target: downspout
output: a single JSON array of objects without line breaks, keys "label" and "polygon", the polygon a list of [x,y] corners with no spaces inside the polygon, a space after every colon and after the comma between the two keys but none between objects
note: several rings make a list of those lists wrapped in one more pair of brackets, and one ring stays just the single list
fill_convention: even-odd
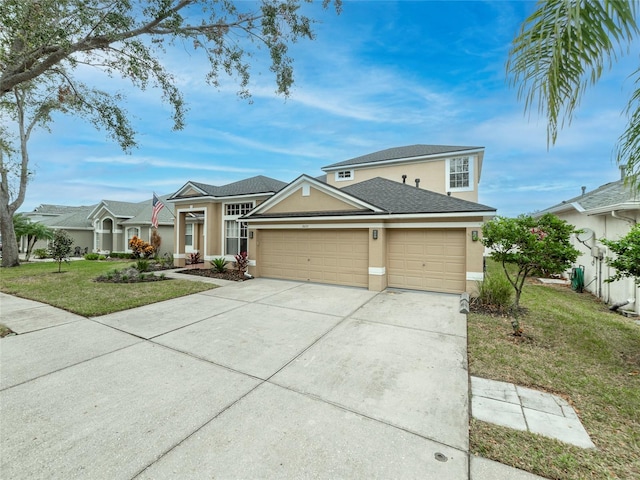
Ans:
[{"label": "downspout", "polygon": [[631,225],[635,225],[637,223],[635,219],[632,218],[619,215],[616,210],[612,210],[611,214],[613,218],[614,218],[625,221],[631,224]]},{"label": "downspout", "polygon": [[[635,293],[636,288],[635,283],[632,278],[632,280],[630,283],[630,293],[629,297],[625,302],[621,302],[621,304],[613,305],[618,307],[616,309],[631,304],[632,307],[634,307],[636,302]],[[636,220],[632,218],[623,216],[618,214],[616,210],[612,210],[611,214],[613,218],[614,218],[628,222],[631,226],[636,225]]]}]

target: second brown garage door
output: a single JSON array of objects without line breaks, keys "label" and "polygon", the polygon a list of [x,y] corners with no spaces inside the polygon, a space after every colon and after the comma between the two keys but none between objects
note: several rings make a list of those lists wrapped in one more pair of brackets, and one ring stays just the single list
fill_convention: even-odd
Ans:
[{"label": "second brown garage door", "polygon": [[388,234],[387,265],[387,273],[388,285],[391,287],[453,293],[459,293],[466,290],[466,241],[465,230],[445,229],[390,229]]},{"label": "second brown garage door", "polygon": [[258,259],[260,275],[266,277],[365,287],[368,287],[368,230],[263,230],[259,231],[258,250]]}]

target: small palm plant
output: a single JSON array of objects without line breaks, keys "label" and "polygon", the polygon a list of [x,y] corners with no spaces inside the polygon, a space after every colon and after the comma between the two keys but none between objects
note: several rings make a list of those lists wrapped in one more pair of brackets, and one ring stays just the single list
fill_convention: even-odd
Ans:
[{"label": "small palm plant", "polygon": [[213,270],[218,273],[224,273],[227,271],[227,267],[228,261],[223,257],[217,257],[219,258],[215,258],[211,261],[213,268]]}]

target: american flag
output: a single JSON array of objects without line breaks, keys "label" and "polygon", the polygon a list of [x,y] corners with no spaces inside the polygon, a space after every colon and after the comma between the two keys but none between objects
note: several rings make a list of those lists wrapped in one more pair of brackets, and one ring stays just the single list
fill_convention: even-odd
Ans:
[{"label": "american flag", "polygon": [[153,228],[158,228],[158,215],[159,213],[165,205],[161,202],[154,192],[152,203],[152,210],[151,223]]}]

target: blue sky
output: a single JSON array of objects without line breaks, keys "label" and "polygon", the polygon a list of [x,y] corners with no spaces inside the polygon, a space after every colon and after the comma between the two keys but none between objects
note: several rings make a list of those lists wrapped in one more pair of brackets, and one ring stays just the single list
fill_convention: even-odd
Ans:
[{"label": "blue sky", "polygon": [[162,60],[173,71],[189,105],[185,130],[172,132],[170,112],[156,91],[139,92],[120,79],[110,79],[91,69],[78,73],[95,86],[127,94],[127,108],[138,131],[139,148],[126,155],[101,132],[72,117],[58,115],[50,131],[35,131],[30,145],[31,165],[35,172],[21,211],[29,211],[41,204],[88,205],[103,199],[137,201],[176,191],[189,180],[218,185],[255,175],[265,175],[289,182],[301,174],[320,175],[322,166],[395,146],[425,144],[484,146],[486,150],[478,201],[497,208],[500,215],[510,216],[542,209],[579,194],[582,184],[589,190],[620,177],[611,152],[625,126],[624,107],[634,83],[628,77],[637,65],[637,54],[623,58],[585,97],[570,127],[564,127],[555,146],[547,150],[545,121],[535,115],[525,116],[515,90],[507,85],[505,67],[509,46],[523,20],[534,8],[533,2],[500,2],[347,1],[340,16],[315,4],[304,7],[319,21],[316,40],[296,43],[290,52],[295,59],[295,85],[289,98],[274,96],[275,84],[264,58],[257,57],[251,84],[252,103],[238,98],[234,81],[224,79],[219,90],[204,83],[207,60],[177,47]]}]

